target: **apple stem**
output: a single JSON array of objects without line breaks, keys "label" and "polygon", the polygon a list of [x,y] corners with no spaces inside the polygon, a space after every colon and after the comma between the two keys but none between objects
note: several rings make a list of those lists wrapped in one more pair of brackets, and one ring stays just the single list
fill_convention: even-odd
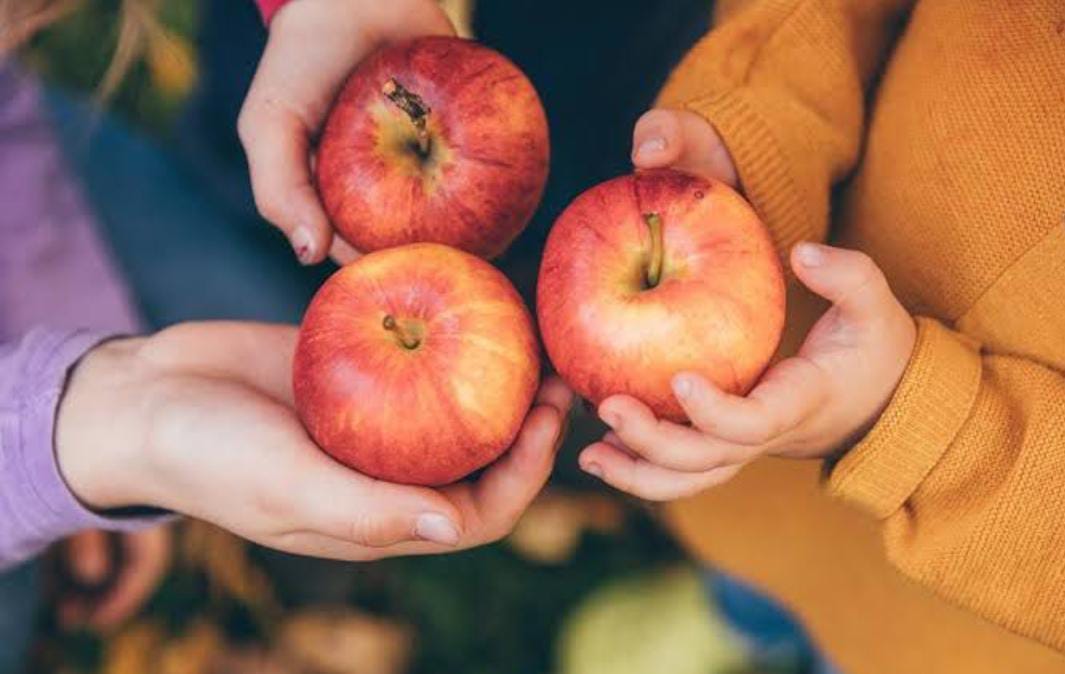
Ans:
[{"label": "apple stem", "polygon": [[661,216],[657,213],[647,213],[642,216],[650,231],[651,243],[650,259],[646,276],[648,288],[653,288],[657,286],[661,277],[663,257],[663,238]]},{"label": "apple stem", "polygon": [[383,320],[382,324],[384,329],[394,333],[403,347],[409,350],[417,348],[420,344],[420,340],[415,336],[408,333],[396,320],[392,315],[386,315]]},{"label": "apple stem", "polygon": [[425,103],[421,97],[407,89],[394,78],[390,78],[383,86],[382,93],[394,104],[407,114],[416,130],[419,152],[422,157],[428,157],[430,149],[430,138],[426,123],[431,110]]}]

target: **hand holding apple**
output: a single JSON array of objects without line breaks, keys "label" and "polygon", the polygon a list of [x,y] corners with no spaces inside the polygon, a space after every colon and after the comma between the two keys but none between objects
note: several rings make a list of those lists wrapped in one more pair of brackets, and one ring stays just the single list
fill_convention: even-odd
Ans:
[{"label": "hand holding apple", "polygon": [[508,452],[474,482],[466,482],[440,490],[391,484],[364,476],[334,462],[310,440],[293,410],[292,363],[298,334],[295,327],[244,323],[187,323],[146,338],[112,340],[91,350],[72,372],[57,415],[56,450],[59,467],[72,492],[89,507],[103,509],[150,505],[204,519],[260,544],[296,553],[353,560],[450,551],[494,541],[506,534],[548,478],[571,394],[556,378],[543,383]]},{"label": "hand holding apple", "polygon": [[513,442],[535,394],[540,374],[538,347],[531,319],[516,290],[494,266],[470,254],[437,244],[415,244],[371,253],[335,273],[316,294],[302,322],[293,371],[296,407],[303,422],[317,444],[339,461],[364,474],[395,483],[438,485],[451,483],[495,460]]},{"label": "hand holding apple", "polygon": [[632,157],[633,165],[638,169],[672,168],[722,182],[735,189],[739,189],[739,179],[733,159],[722,138],[709,122],[691,111],[657,108],[644,113],[636,123],[633,134]]},{"label": "hand holding apple", "polygon": [[686,420],[685,409],[675,400],[670,385],[672,377],[682,371],[696,372],[730,393],[744,394],[761,374],[776,348],[783,328],[785,292],[781,267],[769,235],[749,205],[730,188],[722,183],[671,170],[653,170],[616,178],[584,192],[563,212],[550,233],[541,266],[537,292],[537,307],[544,345],[557,371],[579,394],[596,404],[614,394],[626,394],[641,400],[659,416],[678,422]]},{"label": "hand holding apple", "polygon": [[426,37],[385,47],[368,57],[349,77],[330,111],[319,144],[316,171],[318,189],[330,219],[342,237],[363,252],[417,242],[443,243],[486,258],[498,256],[527,224],[539,202],[547,177],[549,144],[546,117],[535,90],[521,71],[502,55],[473,41],[448,37]]},{"label": "hand holding apple", "polygon": [[436,0],[301,0],[285,4],[271,20],[267,45],[240,114],[238,129],[248,160],[256,205],[263,216],[285,233],[302,264],[318,263],[329,253],[340,262],[348,262],[358,254],[340,238],[334,238],[332,228],[321,205],[311,175],[311,139],[317,136],[338,90],[352,69],[379,46],[427,35],[451,35],[455,32]]},{"label": "hand holding apple", "polygon": [[621,395],[605,399],[599,406],[600,417],[613,429],[602,441],[585,448],[579,459],[582,467],[615,487],[650,500],[668,500],[687,496],[729,479],[747,463],[762,455],[802,458],[824,458],[868,431],[887,405],[903,373],[913,348],[916,332],[912,318],[894,296],[878,266],[860,252],[804,242],[792,250],[791,263],[795,274],[809,289],[834,303],[811,330],[797,355],[775,364],[746,397],[724,392],[702,376],[689,372],[680,373],[671,380],[677,400],[692,423],[691,427],[656,418],[651,409],[632,397]]}]

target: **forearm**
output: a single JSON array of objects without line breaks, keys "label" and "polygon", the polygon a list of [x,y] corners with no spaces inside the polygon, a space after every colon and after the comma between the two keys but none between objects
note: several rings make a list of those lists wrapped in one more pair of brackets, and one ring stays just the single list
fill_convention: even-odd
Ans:
[{"label": "forearm", "polygon": [[889,51],[899,24],[912,0],[761,0],[748,2],[720,16],[721,22],[691,50],[670,78],[658,100],[661,107],[691,110],[713,124],[732,156],[745,194],[768,224],[782,253],[800,239],[823,239],[827,233],[831,188],[848,174],[856,162],[864,130],[864,108],[866,92]]},{"label": "forearm", "polygon": [[0,346],[0,568],[9,567],[36,554],[53,541],[87,528],[126,530],[140,528],[154,521],[130,518],[113,519],[96,514],[82,505],[67,486],[58,466],[53,443],[56,415],[68,373],[84,353],[104,339],[104,335],[88,332],[39,330],[30,332],[18,341]]},{"label": "forearm", "polygon": [[1065,593],[1060,572],[1060,555],[1065,546],[1065,457],[1061,444],[1065,434],[1065,375],[1028,359],[983,353],[969,339],[933,320],[922,319],[919,339],[913,357],[890,405],[870,433],[835,466],[829,489],[882,518],[886,555],[907,575],[933,588],[936,592],[996,622],[1058,648],[1065,648]]}]

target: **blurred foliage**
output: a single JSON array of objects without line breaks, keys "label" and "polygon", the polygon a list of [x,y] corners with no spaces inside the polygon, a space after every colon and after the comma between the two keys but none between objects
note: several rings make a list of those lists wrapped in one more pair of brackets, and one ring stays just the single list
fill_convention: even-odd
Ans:
[{"label": "blurred foliage", "polygon": [[[164,133],[196,80],[196,67],[194,45],[200,4],[195,0],[158,2],[157,11],[159,30],[149,33],[141,55],[131,66],[108,105],[141,127],[157,133]],[[35,36],[24,52],[25,60],[50,81],[65,87],[89,93],[96,93],[113,58],[118,35],[122,0],[86,0],[69,16]]]},{"label": "blurred foliage", "polygon": [[[439,674],[444,671],[465,674],[543,674],[554,670],[559,630],[585,597],[613,579],[674,567],[677,551],[644,509],[603,494],[552,487],[539,498],[510,539],[502,543],[449,556],[399,559],[359,565],[296,557],[253,546],[219,529],[194,521],[180,524],[175,567],[140,618],[105,640],[82,633],[64,633],[47,624],[36,664],[44,672],[203,674],[271,671],[331,674]],[[709,618],[699,617],[679,639],[699,633]],[[690,611],[681,613],[673,624],[691,619]],[[691,650],[703,659],[705,647]],[[558,546],[560,529],[567,544]],[[670,606],[668,596],[658,606]]]}]

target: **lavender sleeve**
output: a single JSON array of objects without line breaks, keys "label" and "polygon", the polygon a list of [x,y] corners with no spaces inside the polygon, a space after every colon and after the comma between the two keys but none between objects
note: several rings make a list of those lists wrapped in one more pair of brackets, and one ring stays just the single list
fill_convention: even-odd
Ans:
[{"label": "lavender sleeve", "polygon": [[64,155],[42,106],[38,82],[13,62],[0,58],[0,357],[0,571],[38,553],[46,545],[73,532],[89,528],[124,530],[148,526],[158,519],[107,518],[92,512],[79,503],[61,477],[53,447],[54,418],[69,370],[86,351],[110,334],[139,332],[137,315],[104,242],[97,234],[95,218],[65,162]]},{"label": "lavender sleeve", "polygon": [[84,529],[134,530],[155,523],[156,518],[108,518],[92,512],[78,501],[67,486],[58,467],[53,446],[54,425],[57,408],[69,370],[85,352],[104,338],[103,334],[87,331],[63,331],[35,329],[18,341],[0,346],[0,569],[8,568],[36,554],[53,541]]}]

